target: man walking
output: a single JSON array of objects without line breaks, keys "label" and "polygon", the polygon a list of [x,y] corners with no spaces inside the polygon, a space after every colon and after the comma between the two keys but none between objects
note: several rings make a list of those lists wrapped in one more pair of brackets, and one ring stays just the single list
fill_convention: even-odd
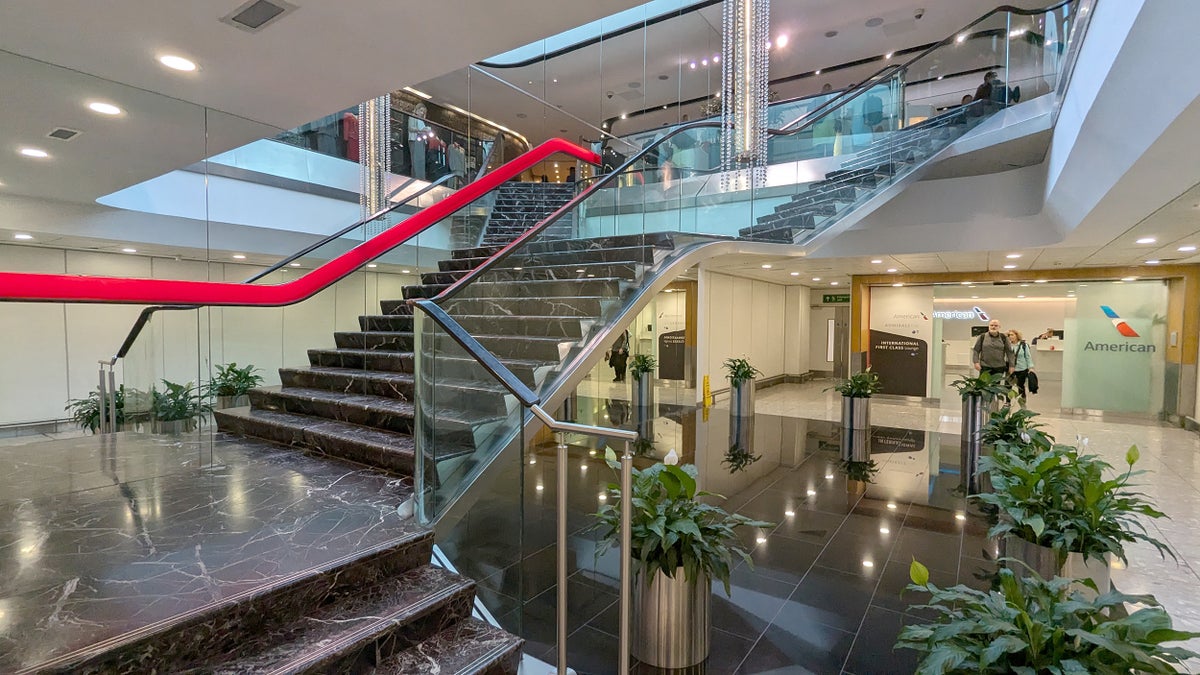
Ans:
[{"label": "man walking", "polygon": [[998,320],[993,319],[989,323],[988,332],[980,335],[974,346],[972,353],[974,367],[981,372],[987,372],[993,375],[1009,375],[1014,372],[1015,364],[1015,356],[1007,336],[1000,332],[1001,325]]}]

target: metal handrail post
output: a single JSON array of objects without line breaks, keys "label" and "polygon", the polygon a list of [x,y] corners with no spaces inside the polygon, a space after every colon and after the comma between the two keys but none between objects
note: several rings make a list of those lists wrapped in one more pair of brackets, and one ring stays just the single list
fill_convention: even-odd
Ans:
[{"label": "metal handrail post", "polygon": [[630,611],[632,577],[631,527],[632,491],[632,455],[630,442],[626,439],[621,460],[620,482],[621,486],[620,511],[620,565],[619,582],[620,586],[618,607],[620,612],[619,621],[619,658],[618,671],[619,675],[629,675],[631,618]]},{"label": "metal handrail post", "polygon": [[108,399],[104,366],[106,362],[101,359],[98,374],[98,393],[100,409],[97,431],[100,435],[108,433],[107,424],[108,426],[107,411]]},{"label": "metal handrail post", "polygon": [[567,447],[564,432],[557,432],[557,548],[557,602],[556,613],[557,635],[557,675],[568,675],[567,659],[567,609],[567,491],[568,487],[566,466],[568,459]]},{"label": "metal handrail post", "polygon": [[108,365],[108,377],[109,401],[108,412],[110,433],[115,433],[118,431],[116,406],[117,400],[117,390],[115,382],[115,364],[111,362]]}]

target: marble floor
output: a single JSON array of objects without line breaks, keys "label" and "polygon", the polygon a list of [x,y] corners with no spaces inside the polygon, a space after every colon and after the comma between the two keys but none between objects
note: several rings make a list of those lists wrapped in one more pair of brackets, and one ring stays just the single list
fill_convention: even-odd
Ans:
[{"label": "marble floor", "polygon": [[[880,471],[864,493],[855,492],[838,469],[840,402],[824,382],[772,387],[759,393],[756,419],[748,432],[761,459],[744,471],[732,474],[721,462],[731,440],[728,410],[717,405],[707,415],[691,406],[662,403],[646,429],[655,438],[655,458],[674,448],[699,468],[701,487],[728,496],[727,508],[778,525],[741,534],[754,562],[733,570],[731,597],[714,583],[711,659],[694,673],[912,673],[918,654],[891,648],[901,626],[924,619],[902,592],[913,557],[928,565],[935,583],[980,585],[993,565],[985,558],[986,524],[958,495],[958,417],[956,411],[877,400],[872,407],[873,441]],[[456,554],[459,568],[480,581],[480,596],[506,628],[527,638],[526,653],[554,662],[554,538],[557,462],[552,442],[530,446],[519,470],[527,489],[522,504],[498,493],[471,511],[480,515],[463,540],[442,542]],[[1130,568],[1114,570],[1114,582],[1122,591],[1156,594],[1184,629],[1200,631],[1200,542],[1190,534],[1200,522],[1200,435],[1150,422],[1101,420],[1055,414],[1044,417],[1048,430],[1064,441],[1087,437],[1090,449],[1118,462],[1130,444],[1139,444],[1150,490],[1172,520],[1151,524],[1180,557],[1163,561],[1150,547],[1134,547],[1129,553]],[[599,533],[590,528],[605,484],[615,479],[596,443],[574,438],[568,463],[569,547],[569,659],[579,673],[615,673],[617,655],[617,557],[612,552],[598,555]],[[580,397],[579,421],[633,426],[634,416],[622,399]],[[639,665],[637,673],[659,672]],[[501,517],[519,510],[523,517]]]}]

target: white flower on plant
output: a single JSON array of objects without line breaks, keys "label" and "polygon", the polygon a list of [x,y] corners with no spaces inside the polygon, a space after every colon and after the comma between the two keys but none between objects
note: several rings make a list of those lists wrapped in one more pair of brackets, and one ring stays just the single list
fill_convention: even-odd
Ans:
[{"label": "white flower on plant", "polygon": [[677,465],[679,462],[679,456],[675,449],[671,449],[663,459],[663,463],[667,465]]},{"label": "white flower on plant", "polygon": [[1021,440],[1026,443],[1031,443],[1031,437],[1028,432],[1022,431],[1020,435]]}]

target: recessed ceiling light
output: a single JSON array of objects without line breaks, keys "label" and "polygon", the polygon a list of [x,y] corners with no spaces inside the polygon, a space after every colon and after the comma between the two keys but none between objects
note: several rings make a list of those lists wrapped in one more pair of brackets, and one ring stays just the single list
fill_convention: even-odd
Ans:
[{"label": "recessed ceiling light", "polygon": [[21,240],[25,241],[35,239],[32,235],[24,233],[18,233],[13,235],[15,240]]},{"label": "recessed ceiling light", "polygon": [[368,268],[376,268],[379,266],[378,265],[374,263],[370,263],[365,266]]},{"label": "recessed ceiling light", "polygon": [[886,271],[889,273],[894,273],[898,271],[897,268],[888,268]]},{"label": "recessed ceiling light", "polygon": [[965,514],[960,512],[961,513],[956,513],[955,516],[956,520],[963,521],[967,520],[966,519],[966,515]]},{"label": "recessed ceiling light", "polygon": [[889,534],[890,532],[890,528],[886,527],[880,527],[879,531],[883,534]]},{"label": "recessed ceiling light", "polygon": [[862,563],[863,567],[867,568],[871,568],[875,565],[872,561],[868,560],[863,560]]},{"label": "recessed ceiling light", "polygon": [[1028,287],[1031,285],[1027,283],[1023,283],[1022,285],[1021,283],[1021,287]]},{"label": "recessed ceiling light", "polygon": [[133,253],[137,253],[137,250],[134,248],[125,247],[127,248],[121,248],[122,252],[131,254]]},{"label": "recessed ceiling light", "polygon": [[897,504],[893,502],[890,502],[886,505],[888,509],[893,510],[897,509]]},{"label": "recessed ceiling light", "polygon": [[410,273],[410,270],[406,269],[404,269],[400,271],[402,272],[400,273],[406,274]]},{"label": "recessed ceiling light", "polygon": [[1007,254],[1006,257],[1008,259],[1018,259],[1022,257],[1022,254],[1018,253],[1014,253],[1010,254]]},{"label": "recessed ceiling light", "polygon": [[872,259],[870,262],[873,264],[881,264],[883,261],[880,259]]},{"label": "recessed ceiling light", "polygon": [[1018,295],[1016,296],[1018,299],[1022,299],[1026,297],[1025,295]]},{"label": "recessed ceiling light", "polygon": [[978,295],[974,295],[970,297],[973,299],[978,299],[979,297]]},{"label": "recessed ceiling light", "polygon": [[812,281],[817,282],[821,281],[821,278],[819,277],[814,277],[813,276]]},{"label": "recessed ceiling light", "polygon": [[242,260],[246,259],[246,255],[242,254],[235,254],[231,256],[235,259]]},{"label": "recessed ceiling light", "polygon": [[91,101],[87,107],[94,112],[101,114],[113,116],[119,115],[123,112],[122,109],[115,105],[110,103],[99,101]]},{"label": "recessed ceiling light", "polygon": [[968,288],[975,288],[977,287],[973,285],[969,285],[971,286],[968,286]]},{"label": "recessed ceiling light", "polygon": [[1128,276],[1130,277],[1125,277],[1120,280],[1122,281],[1129,282],[1137,280],[1138,277],[1134,276]]},{"label": "recessed ceiling light", "polygon": [[961,282],[961,285],[967,285],[967,286],[971,285],[972,282],[968,281],[965,281]]},{"label": "recessed ceiling light", "polygon": [[690,62],[689,66],[691,69],[695,69],[697,66],[696,62],[692,61],[694,62]]},{"label": "recessed ceiling light", "polygon": [[21,155],[33,158],[46,158],[50,155],[45,151],[38,148],[28,147],[22,147],[19,151]]},{"label": "recessed ceiling light", "polygon": [[885,59],[888,60],[889,60],[893,57],[894,53],[895,52],[889,52],[885,55]]},{"label": "recessed ceiling light", "polygon": [[174,70],[186,72],[192,72],[197,70],[196,63],[186,58],[180,56],[167,54],[161,56],[157,59],[161,64]]},{"label": "recessed ceiling light", "polygon": [[1037,279],[1039,280],[1035,280],[1035,283],[1041,284],[1043,283],[1047,283],[1047,280],[1041,279]]},{"label": "recessed ceiling light", "polygon": [[760,544],[766,543],[768,538],[760,536],[756,538],[756,542]]},{"label": "recessed ceiling light", "polygon": [[901,287],[905,284],[901,283],[895,283],[891,285],[894,287]]},{"label": "recessed ceiling light", "polygon": [[1193,245],[1188,245],[1184,246],[1180,246],[1177,250],[1181,252],[1191,252],[1196,251],[1197,247]]},{"label": "recessed ceiling light", "polygon": [[790,276],[799,276],[800,274],[800,272],[792,272],[791,271]]},{"label": "recessed ceiling light", "polygon": [[833,286],[838,286],[839,284],[839,282],[838,281],[837,281],[830,282],[830,285]]},{"label": "recessed ceiling light", "polygon": [[761,267],[763,269],[771,269],[773,265],[769,264],[762,264]]},{"label": "recessed ceiling light", "polygon": [[1145,237],[1137,239],[1135,243],[1140,244],[1151,244],[1156,242],[1156,238],[1152,237]]},{"label": "recessed ceiling light", "polygon": [[1018,266],[1013,264],[1008,264],[1003,266],[1003,269],[1014,269]]},{"label": "recessed ceiling light", "polygon": [[961,34],[956,37],[956,43],[961,43],[965,41],[967,37],[965,34]]},{"label": "recessed ceiling light", "polygon": [[1145,264],[1150,265],[1155,265],[1160,264],[1161,261],[1157,259],[1153,259],[1151,260],[1147,260],[1146,259]]},{"label": "recessed ceiling light", "polygon": [[1088,284],[1079,284],[1079,287],[1084,287],[1088,286]]},{"label": "recessed ceiling light", "polygon": [[787,34],[783,34],[776,37],[775,45],[779,48],[786,47],[789,41],[789,37]]},{"label": "recessed ceiling light", "polygon": [[290,267],[300,267],[300,264],[294,262],[289,264]]}]

